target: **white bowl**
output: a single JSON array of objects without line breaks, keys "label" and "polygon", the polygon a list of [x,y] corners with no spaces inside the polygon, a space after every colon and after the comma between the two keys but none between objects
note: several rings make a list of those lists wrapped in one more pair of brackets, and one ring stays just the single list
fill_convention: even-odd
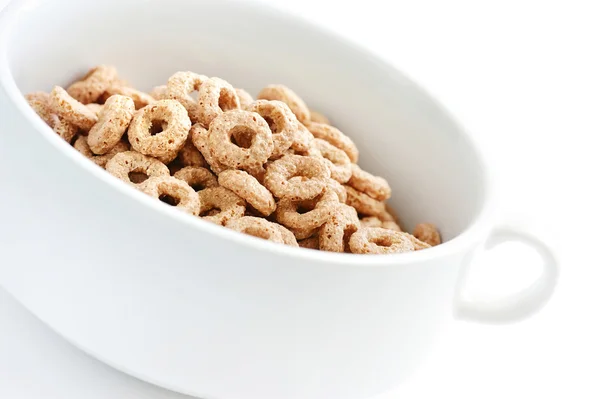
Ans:
[{"label": "white bowl", "polygon": [[[2,255],[0,283],[42,320],[77,346],[125,372],[166,387],[210,399],[366,398],[398,384],[413,370],[452,315],[457,282],[463,261],[490,231],[490,186],[487,170],[471,139],[436,102],[407,78],[366,51],[312,25],[261,5],[217,0],[104,0],[100,2],[53,1],[16,1],[0,16],[0,180],[5,194],[0,208]],[[445,244],[424,251],[386,256],[357,256],[291,248],[239,234],[186,215],[140,193],[96,167],[54,134],[30,109],[21,94],[66,83],[98,63],[115,64],[123,76],[143,90],[162,83],[176,70],[189,70],[224,78],[254,94],[267,83],[284,83],[299,93],[311,107],[321,111],[354,140],[361,151],[360,165],[387,178],[395,192],[391,202],[409,228],[424,220],[439,225]],[[550,254],[533,238],[509,232],[541,250],[546,260],[545,274],[531,289],[497,304],[461,304],[473,316],[495,320],[519,318],[538,308],[551,294],[556,269]]]}]

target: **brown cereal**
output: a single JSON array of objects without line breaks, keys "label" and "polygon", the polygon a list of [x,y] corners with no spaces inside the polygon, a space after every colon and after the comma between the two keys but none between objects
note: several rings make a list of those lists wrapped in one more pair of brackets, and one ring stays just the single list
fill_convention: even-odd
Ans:
[{"label": "brown cereal", "polygon": [[258,113],[267,122],[272,133],[272,137],[274,148],[271,157],[273,158],[280,157],[291,145],[295,136],[298,124],[296,118],[287,105],[280,101],[257,100],[245,108],[248,111]]},{"label": "brown cereal", "polygon": [[385,212],[385,203],[380,201],[375,200],[366,194],[358,191],[351,187],[346,185],[345,187],[347,194],[347,199],[346,203],[357,210],[359,214],[370,216],[377,216]]},{"label": "brown cereal", "polygon": [[[161,159],[164,163],[169,163],[177,156],[178,152],[184,145],[191,127],[191,122],[184,107],[176,101],[172,100],[159,100],[139,110],[135,113],[128,130],[128,137],[133,149],[143,154],[155,157]],[[156,127],[160,132],[152,134]]]},{"label": "brown cereal", "polygon": [[193,145],[198,149],[211,169],[217,175],[228,168],[215,159],[209,149],[208,144],[208,130],[203,127],[200,123],[195,123],[190,130],[190,134]]},{"label": "brown cereal", "polygon": [[256,210],[263,215],[267,216],[274,212],[276,208],[275,201],[272,194],[263,186],[258,181],[258,180],[246,172],[239,170],[226,170],[219,174],[218,183],[222,186],[232,191],[242,198]]},{"label": "brown cereal", "polygon": [[274,226],[277,226],[281,234],[284,244],[295,247],[299,246],[294,234],[289,230],[283,226],[276,223],[273,223]]},{"label": "brown cereal", "polygon": [[260,238],[284,244],[284,239],[278,225],[272,223],[265,219],[251,216],[245,216],[228,221],[225,226],[230,229]]},{"label": "brown cereal", "polygon": [[314,139],[314,137],[310,131],[302,124],[298,123],[296,132],[290,148],[294,151],[298,153],[306,153],[312,149],[312,142]]},{"label": "brown cereal", "polygon": [[96,114],[96,116],[99,116],[100,113],[103,108],[103,106],[102,104],[94,103],[88,103],[90,104],[86,104],[86,107]]},{"label": "brown cereal", "polygon": [[360,218],[360,222],[361,228],[372,227],[382,227],[383,222],[377,217],[375,216],[370,216],[366,217]]},{"label": "brown cereal", "polygon": [[363,170],[357,164],[352,164],[352,172],[350,180],[348,181],[348,185],[359,191],[364,193],[377,200],[382,201],[391,198],[391,189],[387,181],[381,177],[373,175]]},{"label": "brown cereal", "polygon": [[413,251],[415,248],[411,241],[407,239],[404,233],[396,232],[390,230],[377,227],[366,227],[360,229],[351,236],[348,244],[352,253],[367,254],[387,254]]},{"label": "brown cereal", "polygon": [[184,181],[190,186],[197,192],[201,191],[205,189],[214,187],[218,187],[217,178],[208,169],[201,167],[187,166],[176,172],[173,177]]},{"label": "brown cereal", "polygon": [[297,240],[302,240],[313,237],[318,235],[319,229],[320,228],[288,228],[294,235]]},{"label": "brown cereal", "polygon": [[[230,168],[237,169],[254,169],[259,168],[267,161],[273,150],[273,144],[272,135],[268,125],[258,114],[251,112],[240,110],[233,110],[228,112],[222,113],[211,123],[208,134],[208,145],[211,156],[220,163]],[[232,136],[242,132],[253,136],[250,146],[246,148],[241,147],[232,142]]]},{"label": "brown cereal", "polygon": [[319,240],[318,236],[313,236],[315,237],[311,237],[298,241],[298,243],[299,247],[308,249],[319,250]]},{"label": "brown cereal", "polygon": [[308,124],[307,127],[314,137],[325,140],[334,146],[344,151],[348,156],[352,163],[357,163],[359,155],[357,147],[351,139],[336,128],[326,124],[313,122]]},{"label": "brown cereal", "polygon": [[420,240],[414,236],[410,234],[403,232],[399,232],[404,235],[406,239],[410,241],[413,245],[415,250],[420,250],[424,249],[431,248],[431,245],[427,243]]},{"label": "brown cereal", "polygon": [[50,104],[52,109],[59,117],[72,124],[88,132],[98,120],[96,114],[89,109],[83,104],[73,98],[62,88],[58,86],[55,86],[50,94]]},{"label": "brown cereal", "polygon": [[47,124],[62,138],[69,143],[71,143],[78,132],[78,128],[57,115],[52,110],[50,106],[50,98],[49,94],[42,92],[35,92],[25,96],[29,104],[40,117]]},{"label": "brown cereal", "polygon": [[245,213],[246,206],[246,202],[232,191],[222,187],[210,187],[199,192],[200,204],[201,202],[200,215],[204,219],[216,224],[223,226],[231,220],[243,217]]},{"label": "brown cereal", "polygon": [[288,199],[283,199],[277,204],[276,217],[277,222],[289,228],[306,230],[315,229],[321,226],[329,220],[338,209],[337,204],[339,204],[336,194],[332,191],[326,191],[321,195],[313,200],[296,201],[292,201]]},{"label": "brown cereal", "polygon": [[329,119],[326,116],[319,112],[312,110],[310,110],[310,118],[311,122],[321,123],[330,125],[330,123]]},{"label": "brown cereal", "polygon": [[440,245],[441,241],[440,235],[435,225],[430,223],[422,223],[416,225],[413,231],[413,235],[418,239],[432,246]]},{"label": "brown cereal", "polygon": [[252,96],[246,91],[242,89],[238,88],[235,89],[235,90],[239,100],[240,106],[242,109],[246,109],[247,105],[248,106],[255,101],[254,100]]},{"label": "brown cereal", "polygon": [[133,101],[128,97],[118,95],[114,95],[108,99],[98,116],[98,122],[93,126],[88,135],[88,144],[91,150],[96,154],[101,155],[106,153],[118,143],[127,129],[133,117],[135,109]]},{"label": "brown cereal", "polygon": [[286,198],[292,201],[297,201],[311,199],[322,193],[325,188],[330,177],[330,172],[323,160],[318,158],[309,157],[305,157],[297,155],[286,155],[268,165],[265,177],[265,185],[277,198]]},{"label": "brown cereal", "polygon": [[120,95],[125,96],[131,98],[134,103],[136,111],[154,102],[155,100],[151,95],[135,89],[131,87],[119,85],[110,85],[103,96],[108,99],[111,96],[116,95]]},{"label": "brown cereal", "polygon": [[346,252],[348,241],[351,235],[355,233],[360,228],[360,223],[355,209],[344,204],[336,204],[337,209],[332,216],[319,230],[319,244],[321,250],[336,252]]},{"label": "brown cereal", "polygon": [[200,207],[200,200],[196,193],[188,184],[181,180],[170,176],[163,176],[159,177],[151,177],[139,185],[141,191],[168,204],[176,207],[192,215],[198,215]]},{"label": "brown cereal", "polygon": [[198,91],[198,121],[208,128],[216,117],[227,111],[240,108],[240,103],[235,90],[226,80],[214,77],[203,82]]},{"label": "brown cereal", "polygon": [[195,92],[198,92],[203,83],[209,79],[207,76],[194,73],[189,71],[185,72],[180,71],[171,76],[168,80],[167,85],[167,89],[165,95],[168,98],[179,101],[184,106],[188,112],[189,117],[193,123],[199,122],[199,105],[198,100],[193,98],[191,94]]},{"label": "brown cereal", "polygon": [[76,100],[84,104],[94,103],[99,99],[117,78],[117,71],[114,67],[106,65],[99,65],[89,70],[88,72],[81,80],[74,83],[70,86],[67,89],[68,94]]},{"label": "brown cereal", "polygon": [[327,142],[327,141],[320,139],[313,139],[312,144],[320,153],[331,171],[331,178],[342,184],[348,182],[352,174],[351,164],[353,166],[345,152]]},{"label": "brown cereal", "polygon": [[291,110],[295,115],[298,121],[304,124],[310,122],[310,111],[304,102],[297,94],[287,87],[283,85],[268,85],[259,92],[257,99],[272,100],[277,100],[286,103]]},{"label": "brown cereal", "polygon": [[167,94],[167,85],[161,85],[153,88],[150,93],[149,93],[152,98],[156,100],[167,99],[169,98]]},{"label": "brown cereal", "polygon": [[331,178],[327,180],[326,190],[330,190],[336,193],[338,197],[339,202],[344,203],[346,203],[347,199],[347,194],[346,190],[343,185],[336,181]]},{"label": "brown cereal", "polygon": [[192,166],[203,167],[207,166],[207,162],[202,154],[196,147],[193,142],[192,138],[192,134],[188,134],[188,136],[184,145],[179,152],[177,158],[181,166]]},{"label": "brown cereal", "polygon": [[117,154],[122,152],[129,151],[129,144],[123,141],[120,141],[104,155],[95,155],[89,147],[88,142],[88,137],[84,136],[79,136],[76,140],[73,146],[76,150],[99,166],[103,168],[106,166],[107,162],[111,159]]},{"label": "brown cereal", "polygon": [[126,151],[114,155],[106,164],[106,170],[114,176],[124,181],[134,185],[139,184],[131,181],[131,174],[137,173],[145,175],[146,178],[155,177],[160,177],[169,176],[169,169],[163,163],[156,159],[144,155],[134,151]]}]

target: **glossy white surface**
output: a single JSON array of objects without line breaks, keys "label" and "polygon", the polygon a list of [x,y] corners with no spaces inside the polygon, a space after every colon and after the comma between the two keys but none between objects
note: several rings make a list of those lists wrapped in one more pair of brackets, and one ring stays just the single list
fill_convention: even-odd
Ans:
[{"label": "glossy white surface", "polygon": [[[565,308],[567,303],[575,305],[574,300],[564,301],[565,296],[561,295],[558,309],[556,303],[551,307],[553,314],[549,310],[536,317],[536,323],[528,329],[527,324],[522,324],[505,328],[500,330],[492,330],[459,324],[454,326],[449,338],[444,340],[446,350],[442,351],[447,357],[436,358],[437,367],[433,365],[427,369],[430,374],[422,374],[421,378],[416,379],[419,383],[407,385],[414,387],[411,397],[422,397],[423,392],[436,392],[433,385],[438,385],[466,391],[466,395],[474,394],[476,389],[486,386],[480,381],[488,381],[487,386],[495,386],[492,396],[498,393],[514,393],[509,386],[524,384],[527,392],[554,392],[554,388],[567,385],[559,385],[561,378],[544,378],[544,385],[541,379],[542,369],[550,376],[558,377],[562,375],[565,381],[584,381],[587,370],[589,377],[591,369],[579,369],[583,372],[575,379],[572,373],[565,366],[566,361],[579,359],[575,353],[567,352],[559,344],[558,348],[551,343],[560,337],[557,331],[567,334],[565,330],[561,330],[556,320],[559,315],[566,320],[572,320],[575,326],[580,320],[574,317],[582,312],[583,308],[574,308],[567,313]],[[512,184],[523,183],[523,188],[527,188],[526,184],[527,179],[518,177],[523,173],[529,173],[518,169],[518,163],[513,168],[506,167],[505,179],[511,176]],[[527,207],[528,201],[536,201],[543,198],[542,194],[545,186],[543,179],[539,187],[540,192],[534,192],[526,198],[518,195],[519,203]],[[553,345],[552,351],[557,357],[557,361],[553,365],[537,362],[537,358],[542,356],[548,351],[548,345]],[[540,208],[529,207],[530,211],[529,218],[539,217],[539,223],[543,223],[548,213],[544,213],[542,209],[550,210],[540,205]],[[566,285],[572,299],[574,294],[580,298],[585,294],[586,290],[575,292],[573,276],[571,273]],[[592,329],[586,328],[578,332],[578,343],[583,338],[590,337]],[[512,384],[494,385],[497,379],[500,371],[505,381],[507,375]],[[490,376],[479,367],[468,366],[470,363],[477,364],[486,364],[490,372]],[[547,129],[546,136],[550,146],[553,142],[553,133],[557,130]],[[573,209],[572,216],[576,216],[583,212],[583,208]],[[529,145],[525,136],[523,147],[532,150],[534,146]],[[557,212],[554,216],[560,221],[566,213]],[[544,167],[551,167],[549,162],[544,163],[543,152],[540,161]],[[558,232],[553,223],[548,229],[546,235],[551,231]],[[515,363],[512,354],[518,351],[519,362]],[[558,205],[557,201],[550,198],[547,203]],[[89,365],[86,363],[78,363],[74,361],[70,365]],[[116,395],[125,395],[125,391],[116,391]],[[577,181],[578,175],[574,175],[571,184]],[[586,281],[582,281],[581,288],[587,287]],[[533,391],[536,381],[540,382],[539,386]],[[430,384],[432,378],[436,380],[438,384]],[[578,162],[576,158],[570,158],[570,162]],[[583,204],[587,203],[588,198],[582,198]],[[507,146],[502,147],[498,141],[498,148],[510,148]],[[573,268],[577,268],[578,264],[573,261]],[[484,343],[494,342],[495,347]],[[507,131],[506,135],[512,138],[511,132]],[[119,381],[126,385],[123,379],[115,379]],[[18,374],[25,378],[26,373]],[[47,389],[53,385],[45,384]],[[575,121],[577,127],[581,121]],[[494,131],[498,127],[489,127]],[[510,199],[510,193],[504,195]],[[594,349],[594,345],[585,349]],[[469,374],[468,380],[463,374]],[[136,390],[139,385],[132,385]],[[469,90],[477,90],[471,86]],[[581,149],[585,154],[586,148]],[[521,119],[526,123],[528,119]],[[15,336],[8,336],[14,340]],[[535,369],[540,372],[531,372]],[[36,328],[32,323],[31,328]],[[52,343],[59,342],[55,339]],[[489,141],[495,140],[490,137]],[[578,259],[584,260],[583,256]],[[90,370],[95,368],[90,366]],[[72,360],[78,357],[74,356]]]}]

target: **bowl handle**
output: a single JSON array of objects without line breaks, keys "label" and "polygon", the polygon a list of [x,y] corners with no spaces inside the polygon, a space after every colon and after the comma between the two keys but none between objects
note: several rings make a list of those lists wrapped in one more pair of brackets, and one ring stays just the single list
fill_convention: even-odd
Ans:
[{"label": "bowl handle", "polygon": [[[454,306],[456,318],[491,323],[503,323],[521,320],[530,316],[543,307],[551,296],[556,286],[558,274],[558,263],[550,248],[537,237],[517,227],[505,226],[496,226],[490,233],[484,244],[475,249],[466,260],[467,264],[459,283],[459,287]],[[489,250],[504,242],[519,242],[535,250],[543,260],[542,273],[534,282],[519,292],[501,298],[489,300],[474,300],[465,298],[465,277],[475,255],[484,251]]]}]

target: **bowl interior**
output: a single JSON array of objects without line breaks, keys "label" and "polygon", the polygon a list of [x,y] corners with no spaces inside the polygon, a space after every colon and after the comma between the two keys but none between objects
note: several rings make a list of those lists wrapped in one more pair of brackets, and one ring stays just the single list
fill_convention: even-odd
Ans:
[{"label": "bowl interior", "polygon": [[281,83],[290,87],[306,101],[310,108],[323,112],[334,124],[355,141],[360,151],[359,163],[363,168],[386,178],[393,188],[392,204],[407,229],[412,229],[415,223],[429,221],[438,224],[445,240],[455,237],[471,224],[482,209],[485,193],[485,183],[481,164],[472,143],[439,106],[407,78],[361,49],[319,28],[258,4],[225,1],[159,0],[132,1],[103,0],[100,7],[95,2],[49,1],[24,1],[7,42],[7,58],[15,81],[23,93],[39,90],[49,91],[54,84],[65,85],[94,65],[102,63],[116,65],[122,76],[137,88],[147,90],[166,81],[174,71],[189,70],[210,76],[219,76],[255,95],[267,83]]}]

